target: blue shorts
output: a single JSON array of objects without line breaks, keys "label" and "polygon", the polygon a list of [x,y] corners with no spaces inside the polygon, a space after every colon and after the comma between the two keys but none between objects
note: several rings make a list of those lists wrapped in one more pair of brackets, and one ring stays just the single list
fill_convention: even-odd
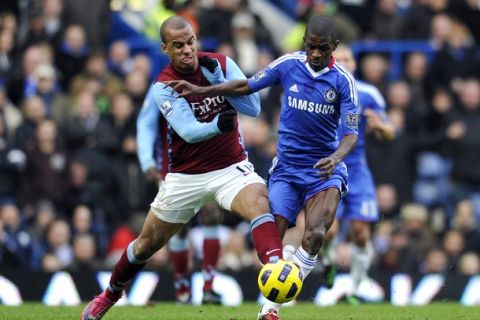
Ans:
[{"label": "blue shorts", "polygon": [[379,218],[379,214],[377,204],[375,187],[371,173],[366,165],[356,165],[352,166],[349,166],[349,187],[348,194],[344,197],[342,199],[337,210],[336,218],[340,219],[345,219],[369,222],[376,222]]},{"label": "blue shorts", "polygon": [[342,162],[338,164],[330,178],[326,179],[319,178],[318,169],[311,167],[300,167],[283,164],[275,161],[270,171],[268,183],[269,195],[271,209],[273,214],[281,216],[288,220],[290,227],[295,225],[297,216],[308,200],[321,191],[331,188],[335,188],[339,190],[341,194],[346,193],[348,187],[347,183],[348,179],[348,175],[346,165]]}]

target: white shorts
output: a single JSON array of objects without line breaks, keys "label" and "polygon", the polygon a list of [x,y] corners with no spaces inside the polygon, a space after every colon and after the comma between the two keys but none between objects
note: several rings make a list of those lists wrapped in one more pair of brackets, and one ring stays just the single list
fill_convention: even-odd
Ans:
[{"label": "white shorts", "polygon": [[164,182],[160,185],[158,194],[155,199],[151,204],[151,207],[156,216],[160,219],[170,223],[186,223],[207,203],[214,200],[224,209],[231,211],[231,204],[236,195],[246,186],[250,184],[257,183],[266,184],[264,180],[254,171],[254,166],[247,160],[245,160],[223,169],[212,171],[207,173],[197,174],[169,173],[166,176]]}]

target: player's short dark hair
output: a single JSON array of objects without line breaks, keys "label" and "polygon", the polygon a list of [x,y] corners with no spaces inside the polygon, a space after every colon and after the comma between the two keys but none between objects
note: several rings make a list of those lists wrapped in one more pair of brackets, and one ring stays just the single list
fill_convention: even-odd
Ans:
[{"label": "player's short dark hair", "polygon": [[166,30],[170,28],[175,29],[177,30],[182,29],[190,25],[190,23],[184,17],[178,16],[172,16],[167,19],[161,24],[160,31],[160,36],[162,43],[166,43],[167,39],[166,38]]},{"label": "player's short dark hair", "polygon": [[318,15],[312,17],[309,21],[306,28],[305,33],[306,38],[309,34],[318,36],[322,36],[333,40],[337,40],[337,34],[334,21],[332,18],[325,16]]}]

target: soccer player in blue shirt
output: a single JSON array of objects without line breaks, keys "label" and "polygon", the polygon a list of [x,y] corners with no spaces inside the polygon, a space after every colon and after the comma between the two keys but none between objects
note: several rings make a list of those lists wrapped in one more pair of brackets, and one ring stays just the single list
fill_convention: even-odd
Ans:
[{"label": "soccer player in blue shirt", "polygon": [[[341,220],[349,220],[351,224],[351,236],[352,240],[350,273],[353,281],[353,289],[352,294],[346,298],[349,303],[358,304],[356,296],[360,283],[366,278],[369,266],[373,256],[373,249],[370,242],[371,237],[370,228],[371,223],[378,221],[379,215],[377,207],[375,187],[372,176],[367,164],[365,146],[365,132],[372,132],[382,140],[392,140],[396,133],[385,112],[386,104],[381,94],[377,88],[365,82],[357,81],[357,85],[360,113],[358,141],[356,146],[344,160],[348,167],[349,175],[349,192],[342,200],[339,206],[336,217]],[[334,58],[352,73],[356,71],[356,64],[351,49],[346,46],[340,45],[333,54]],[[327,235],[328,240],[332,238],[338,228],[336,222]],[[333,271],[327,279],[327,286],[333,286],[334,273]],[[329,254],[323,256],[324,263],[332,263],[328,260]]]},{"label": "soccer player in blue shirt", "polygon": [[[352,149],[357,141],[358,113],[356,84],[351,74],[342,66],[336,63],[332,55],[338,44],[333,19],[322,16],[315,16],[309,22],[306,29],[304,39],[305,50],[282,56],[248,80],[227,81],[213,86],[199,87],[184,81],[176,81],[165,82],[182,96],[196,95],[200,94],[245,95],[276,84],[281,84],[285,92],[281,108],[277,154],[270,171],[269,186],[269,195],[271,207],[282,237],[289,226],[294,225],[297,214],[303,207],[305,211],[306,226],[301,245],[291,258],[300,268],[305,278],[314,267],[326,233],[334,220],[337,207],[341,197],[347,188],[347,169],[342,160]],[[278,320],[279,303],[267,302],[259,313],[258,319],[267,320]],[[341,126],[342,138],[336,133]]]}]

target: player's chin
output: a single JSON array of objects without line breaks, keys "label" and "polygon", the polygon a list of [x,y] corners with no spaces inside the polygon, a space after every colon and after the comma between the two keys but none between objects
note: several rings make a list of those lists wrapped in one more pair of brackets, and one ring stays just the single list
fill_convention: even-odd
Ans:
[{"label": "player's chin", "polygon": [[191,62],[185,62],[181,61],[178,65],[184,73],[193,73],[195,71],[195,67],[196,65],[193,61]]}]

